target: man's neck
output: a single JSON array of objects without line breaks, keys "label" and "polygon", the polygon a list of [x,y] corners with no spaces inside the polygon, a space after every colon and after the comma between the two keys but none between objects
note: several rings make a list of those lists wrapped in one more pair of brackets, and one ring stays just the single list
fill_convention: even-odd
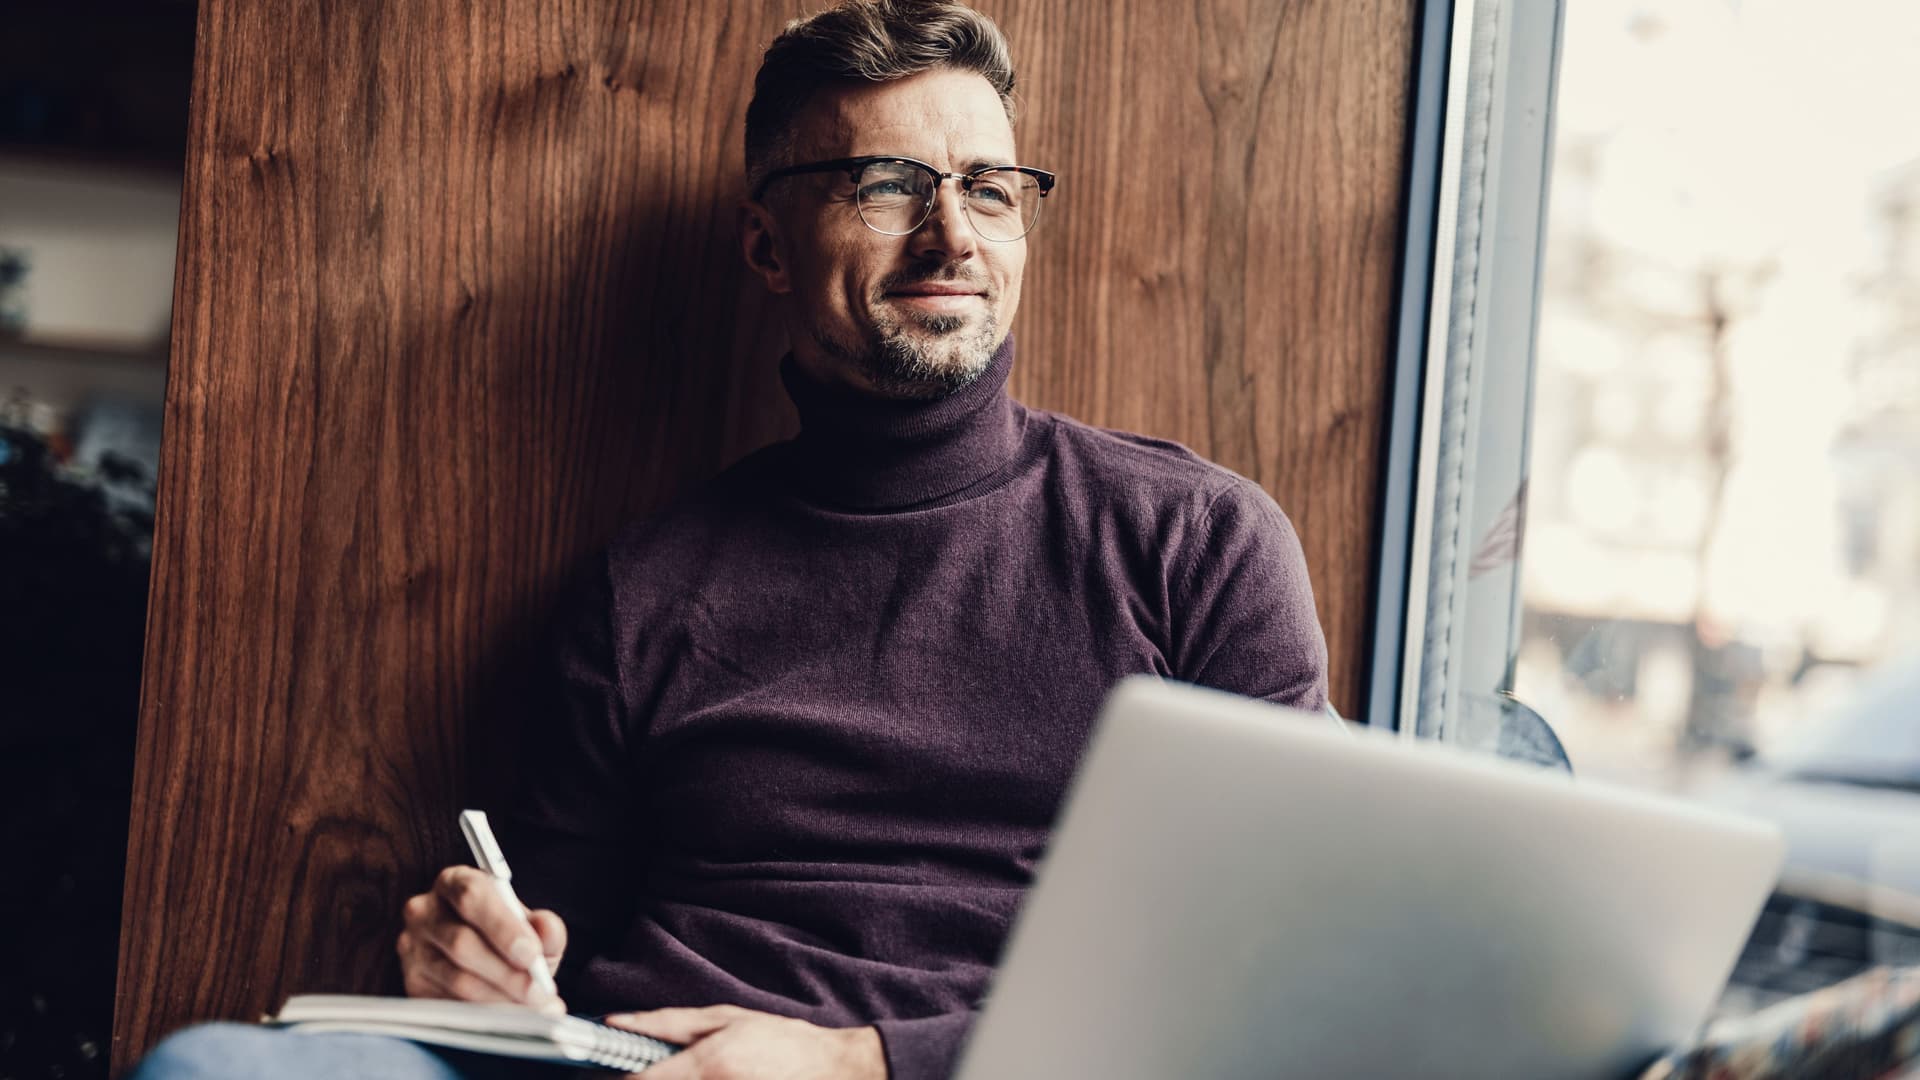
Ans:
[{"label": "man's neck", "polygon": [[955,493],[1010,464],[1022,444],[1027,413],[1005,393],[1013,358],[1013,341],[1006,338],[982,375],[965,386],[935,398],[914,400],[866,393],[841,380],[829,382],[803,370],[797,352],[783,364],[783,378],[800,416],[801,430],[793,448],[800,486],[835,504],[866,509],[900,507],[924,503]]}]

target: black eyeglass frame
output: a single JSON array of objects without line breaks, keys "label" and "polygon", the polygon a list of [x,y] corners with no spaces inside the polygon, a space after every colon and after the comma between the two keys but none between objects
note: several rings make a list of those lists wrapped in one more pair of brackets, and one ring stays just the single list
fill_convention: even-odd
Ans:
[{"label": "black eyeglass frame", "polygon": [[[1038,185],[1040,198],[1044,199],[1056,185],[1055,173],[1032,167],[1008,164],[983,166],[968,173],[946,173],[926,162],[903,156],[875,155],[828,160],[785,167],[769,172],[753,190],[752,199],[761,201],[772,182],[793,176],[840,171],[847,173],[851,182],[857,185],[862,172],[870,165],[885,163],[908,165],[919,168],[935,178],[921,218],[905,233],[890,233],[876,228],[861,215],[862,223],[881,235],[910,235],[924,224],[931,213],[941,185],[949,178],[959,181],[963,195],[970,193],[975,183],[994,172],[1017,172],[1033,177]],[[983,238],[997,242],[1011,242],[1024,238],[1038,221],[1039,211],[1036,207],[1034,222],[1016,236],[1003,241],[982,234]]]}]

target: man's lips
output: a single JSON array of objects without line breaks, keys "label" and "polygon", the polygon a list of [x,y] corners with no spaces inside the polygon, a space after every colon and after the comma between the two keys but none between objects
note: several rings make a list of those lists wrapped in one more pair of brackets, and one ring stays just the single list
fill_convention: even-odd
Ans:
[{"label": "man's lips", "polygon": [[915,284],[888,290],[887,295],[912,297],[925,296],[973,296],[982,295],[982,290],[968,286],[937,284]]},{"label": "man's lips", "polygon": [[885,298],[906,307],[931,314],[961,315],[975,310],[975,301],[984,301],[984,292],[978,287],[959,283],[926,282],[900,286],[886,291]]}]

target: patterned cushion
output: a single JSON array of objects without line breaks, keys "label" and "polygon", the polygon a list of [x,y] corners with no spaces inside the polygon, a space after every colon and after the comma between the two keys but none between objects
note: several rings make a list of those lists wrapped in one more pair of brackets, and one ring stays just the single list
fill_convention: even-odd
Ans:
[{"label": "patterned cushion", "polygon": [[1876,1077],[1920,1077],[1920,967],[1877,968],[1838,984],[1779,1003],[1753,1015],[1713,1024],[1697,1044],[1670,1053],[1643,1072],[1639,1080],[1865,1080]]}]

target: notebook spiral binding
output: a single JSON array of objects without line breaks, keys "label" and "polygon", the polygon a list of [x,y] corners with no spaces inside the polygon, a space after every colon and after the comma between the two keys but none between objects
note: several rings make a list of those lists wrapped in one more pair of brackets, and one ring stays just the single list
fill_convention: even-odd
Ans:
[{"label": "notebook spiral binding", "polygon": [[585,1049],[588,1060],[595,1064],[630,1071],[638,1071],[660,1062],[675,1053],[678,1048],[671,1044],[640,1034],[594,1024],[589,1034],[590,1042]]}]

